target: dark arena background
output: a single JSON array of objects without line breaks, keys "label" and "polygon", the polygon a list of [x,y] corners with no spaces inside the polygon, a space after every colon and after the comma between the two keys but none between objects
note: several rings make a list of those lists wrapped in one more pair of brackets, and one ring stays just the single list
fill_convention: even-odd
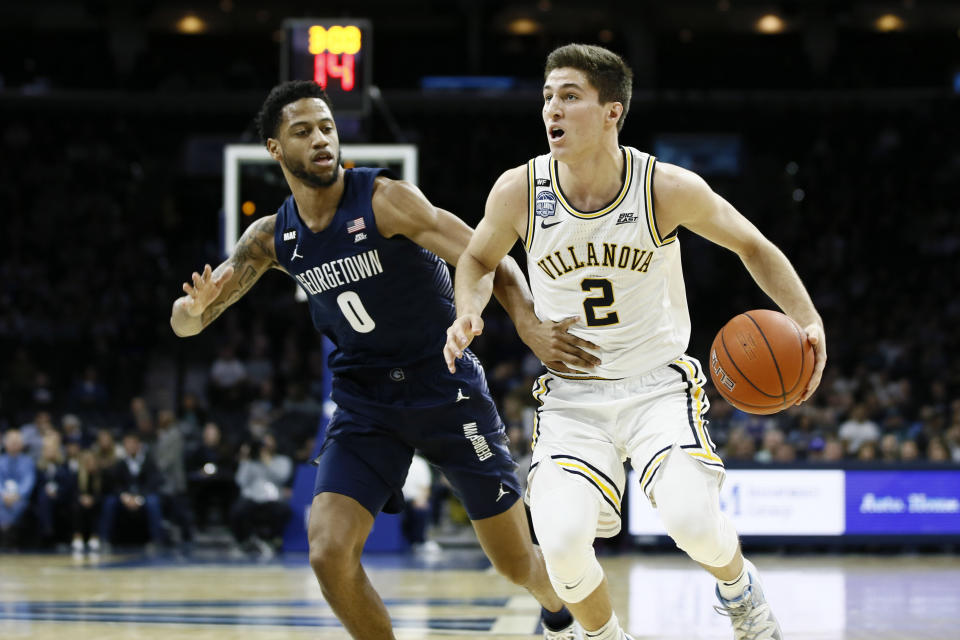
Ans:
[{"label": "dark arena background", "polygon": [[[825,322],[829,362],[812,400],[771,417],[734,411],[708,383],[710,432],[729,470],[720,498],[765,579],[767,596],[791,640],[956,639],[960,616],[960,11],[957,1],[563,0],[194,1],[45,0],[0,4],[0,534],[0,638],[347,638],[321,594],[307,559],[304,523],[313,488],[312,465],[332,408],[324,346],[287,277],[272,271],[200,336],[179,340],[169,326],[171,304],[194,269],[220,263],[240,232],[259,216],[273,213],[289,192],[277,167],[264,159],[253,118],[272,85],[291,77],[321,80],[330,88],[346,165],[381,164],[417,183],[431,201],[476,226],[490,187],[502,172],[548,150],[540,117],[543,60],[554,47],[571,42],[597,43],[621,54],[634,70],[633,102],[619,141],[698,172],[786,253],[804,281]],[[489,568],[461,505],[435,472],[405,515],[378,517],[363,557],[372,581],[388,605],[399,638],[532,638],[541,634],[535,600]],[[621,535],[596,544],[623,627],[636,638],[731,638],[729,622],[713,612],[713,580],[674,546],[631,478]],[[693,333],[688,353],[705,363],[712,338],[728,319],[748,309],[774,308],[733,254],[680,230]],[[505,313],[493,302],[474,350],[483,363],[522,474],[526,472],[535,403],[530,388],[543,368],[520,341]],[[268,457],[285,470],[268,500],[250,502],[239,466]],[[148,473],[134,508],[120,508],[118,471],[131,458]]]}]

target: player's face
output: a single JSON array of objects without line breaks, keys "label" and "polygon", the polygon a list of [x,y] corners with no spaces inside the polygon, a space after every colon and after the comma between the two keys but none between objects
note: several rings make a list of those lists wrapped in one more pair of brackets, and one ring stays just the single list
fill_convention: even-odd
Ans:
[{"label": "player's face", "polygon": [[605,116],[608,110],[600,103],[598,92],[589,82],[584,72],[576,69],[564,67],[555,69],[549,73],[543,88],[543,106],[542,115],[551,152],[558,157],[584,150],[587,146],[599,143],[604,126]]},{"label": "player's face", "polygon": [[328,187],[334,184],[339,177],[341,169],[340,164],[341,160],[338,135],[332,113],[324,101],[318,98],[303,98],[284,107],[278,133],[282,155],[281,161],[291,174],[310,185],[316,187]]}]

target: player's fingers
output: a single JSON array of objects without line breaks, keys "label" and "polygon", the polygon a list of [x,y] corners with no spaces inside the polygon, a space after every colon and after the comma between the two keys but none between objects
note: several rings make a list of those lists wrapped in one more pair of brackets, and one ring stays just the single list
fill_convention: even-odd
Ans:
[{"label": "player's fingers", "polygon": [[455,351],[448,342],[444,347],[443,350],[444,359],[446,363],[448,370],[452,373],[456,373],[455,366],[455,359],[456,361]]},{"label": "player's fingers", "polygon": [[587,340],[578,337],[571,334],[566,334],[565,338],[568,343],[582,349],[594,349],[599,350],[599,346]]},{"label": "player's fingers", "polygon": [[203,274],[204,279],[208,279],[210,276],[212,272],[212,268],[211,268],[210,264],[206,264],[204,269]]},{"label": "player's fingers", "polygon": [[220,286],[233,275],[234,270],[232,266],[227,266],[220,275],[216,278],[215,283],[218,286]]},{"label": "player's fingers", "polygon": [[586,350],[588,348],[599,349],[595,344],[568,335],[563,338],[560,348],[566,353],[574,354],[594,366],[601,364],[601,360],[596,356]]},{"label": "player's fingers", "polygon": [[600,364],[600,359],[581,349],[568,346],[562,353],[562,357],[563,361],[574,366],[590,369],[594,368]]},{"label": "player's fingers", "polygon": [[459,322],[451,328],[452,333],[453,345],[452,345],[455,349],[459,350],[466,347],[470,341]]},{"label": "player's fingers", "polygon": [[813,373],[809,382],[800,401],[803,402],[813,395],[820,383],[826,362],[826,356],[825,349],[818,348],[816,351],[816,359]]},{"label": "player's fingers", "polygon": [[469,320],[470,328],[469,326],[470,332],[474,335],[481,335],[484,327],[484,323],[481,317],[470,317]]},{"label": "player's fingers", "polygon": [[571,326],[576,323],[580,320],[580,316],[572,316],[559,321],[561,322],[556,323],[558,328],[565,331]]},{"label": "player's fingers", "polygon": [[571,368],[567,364],[559,360],[549,361],[545,363],[550,369],[562,373],[584,373]]}]

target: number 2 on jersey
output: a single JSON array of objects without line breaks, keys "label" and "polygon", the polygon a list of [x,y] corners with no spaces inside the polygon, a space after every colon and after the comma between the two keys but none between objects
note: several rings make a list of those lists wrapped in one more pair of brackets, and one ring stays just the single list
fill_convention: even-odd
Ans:
[{"label": "number 2 on jersey", "polygon": [[360,333],[369,333],[376,327],[375,323],[363,305],[358,294],[353,291],[345,291],[337,296],[336,300],[346,319],[354,330]]},{"label": "number 2 on jersey", "polygon": [[599,318],[597,314],[598,308],[608,307],[614,303],[613,285],[609,280],[598,278],[587,278],[581,281],[581,289],[587,293],[596,289],[600,290],[600,296],[591,296],[584,299],[583,304],[587,326],[606,326],[616,324],[620,321],[616,311],[610,310]]}]

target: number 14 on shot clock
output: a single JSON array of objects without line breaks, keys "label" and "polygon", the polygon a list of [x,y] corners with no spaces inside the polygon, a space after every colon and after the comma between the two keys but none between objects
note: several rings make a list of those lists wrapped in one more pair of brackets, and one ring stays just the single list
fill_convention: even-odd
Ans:
[{"label": "number 14 on shot clock", "polygon": [[282,76],[284,80],[311,80],[325,88],[338,113],[364,115],[368,108],[367,86],[369,82],[372,35],[369,21],[360,19],[292,19],[284,22],[285,45],[283,49]]}]

